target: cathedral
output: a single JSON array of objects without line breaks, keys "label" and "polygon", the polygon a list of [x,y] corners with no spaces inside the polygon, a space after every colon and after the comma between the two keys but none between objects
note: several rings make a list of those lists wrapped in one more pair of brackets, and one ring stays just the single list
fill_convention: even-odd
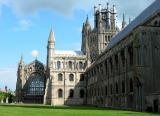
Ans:
[{"label": "cathedral", "polygon": [[51,29],[48,39],[46,65],[37,60],[34,61],[29,64],[25,64],[22,56],[18,65],[16,91],[16,98],[17,102],[22,103],[51,104],[49,105],[86,105],[102,107],[108,107],[112,108],[133,110],[140,111],[149,111],[160,112],[160,35],[160,0],[157,0],[136,17],[133,21],[129,21],[128,26],[123,14],[122,26],[120,30],[116,23],[117,19],[117,13],[115,5],[111,6],[107,3],[104,8],[99,3],[99,7],[94,7],[94,27],[92,28],[87,17],[85,22],[83,23],[82,32],[82,40],[81,51],[59,51],[55,49],[55,36],[53,31]]}]

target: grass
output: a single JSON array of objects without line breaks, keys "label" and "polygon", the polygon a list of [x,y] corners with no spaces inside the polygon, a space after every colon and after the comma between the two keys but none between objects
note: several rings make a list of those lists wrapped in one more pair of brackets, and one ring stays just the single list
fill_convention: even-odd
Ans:
[{"label": "grass", "polygon": [[37,105],[9,105],[5,104],[7,105],[0,105],[0,116],[130,116],[160,116],[160,114],[158,113],[150,113],[138,112],[130,111],[116,110],[104,108],[90,107],[72,106],[55,107],[51,106]]}]

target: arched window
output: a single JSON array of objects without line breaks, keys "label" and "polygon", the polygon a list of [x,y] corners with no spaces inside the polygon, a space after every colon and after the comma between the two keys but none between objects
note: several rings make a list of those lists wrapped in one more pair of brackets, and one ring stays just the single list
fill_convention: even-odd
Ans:
[{"label": "arched window", "polygon": [[73,62],[69,61],[69,69],[72,69],[72,63]]},{"label": "arched window", "polygon": [[58,74],[58,81],[63,81],[63,76],[60,72],[60,74]]},{"label": "arched window", "polygon": [[105,94],[107,97],[108,92],[107,88],[107,84],[105,87]]},{"label": "arched window", "polygon": [[35,73],[31,74],[27,82],[27,83],[24,88],[25,88],[25,91],[26,95],[33,95],[31,96],[36,95],[44,95],[44,89],[45,91],[44,84],[45,82],[43,77],[38,73]]},{"label": "arched window", "polygon": [[81,62],[79,62],[79,69],[82,70],[83,68],[83,63]]},{"label": "arched window", "polygon": [[123,67],[125,66],[125,54],[123,49],[121,52],[121,59]]},{"label": "arched window", "polygon": [[109,61],[110,63],[110,67],[112,73],[113,68],[112,59],[111,57]]},{"label": "arched window", "polygon": [[118,83],[116,83],[116,94],[118,94]]},{"label": "arched window", "polygon": [[60,89],[58,91],[58,97],[61,98],[63,97],[63,91],[64,90]]},{"label": "arched window", "polygon": [[80,81],[84,81],[84,74],[80,74]]},{"label": "arched window", "polygon": [[99,88],[97,88],[97,94],[98,92],[97,96],[101,95],[100,94]]},{"label": "arched window", "polygon": [[130,92],[133,92],[133,82],[131,78],[130,81]]},{"label": "arched window", "polygon": [[122,93],[125,93],[125,83],[126,82],[122,81]]},{"label": "arched window", "polygon": [[129,46],[128,50],[129,54],[130,66],[134,65],[133,64],[133,47],[131,46]]},{"label": "arched window", "polygon": [[69,81],[74,81],[74,76],[75,75],[71,74],[69,76]]},{"label": "arched window", "polygon": [[80,98],[84,98],[84,90],[82,88],[80,91]]},{"label": "arched window", "polygon": [[71,89],[69,91],[69,98],[73,98],[74,96],[74,91],[75,90]]},{"label": "arched window", "polygon": [[154,24],[154,26],[157,26],[158,22],[159,21],[155,21]]},{"label": "arched window", "polygon": [[57,61],[57,69],[60,69],[61,67],[61,62],[59,61]]},{"label": "arched window", "polygon": [[112,93],[112,83],[110,86],[110,93],[112,96],[113,91]]},{"label": "arched window", "polygon": [[116,70],[118,70],[118,55],[116,53],[115,58],[115,62]]}]

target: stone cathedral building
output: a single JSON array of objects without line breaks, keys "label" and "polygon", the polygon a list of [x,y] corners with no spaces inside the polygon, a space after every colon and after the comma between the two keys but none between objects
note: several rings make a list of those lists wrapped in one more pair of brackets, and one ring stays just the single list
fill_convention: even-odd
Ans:
[{"label": "stone cathedral building", "polygon": [[25,64],[22,57],[18,66],[16,92],[17,102],[30,103],[39,103],[55,105],[89,105],[103,107],[107,107],[123,109],[127,109],[141,111],[160,111],[160,34],[160,0],[156,0],[137,17],[127,25],[124,16],[123,17],[122,26],[120,30],[116,24],[116,20],[117,14],[115,6],[110,7],[108,3],[103,9],[100,4],[97,8],[94,6],[94,27],[92,29],[87,16],[87,18],[82,27],[82,44],[81,51],[59,51],[55,50],[55,39],[54,32],[51,31],[49,35],[47,49],[47,61],[46,65],[37,60],[34,61],[29,64]]}]

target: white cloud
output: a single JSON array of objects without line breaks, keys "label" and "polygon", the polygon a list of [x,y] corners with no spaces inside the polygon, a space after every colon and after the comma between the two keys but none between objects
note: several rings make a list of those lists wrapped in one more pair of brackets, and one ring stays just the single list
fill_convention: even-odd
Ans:
[{"label": "white cloud", "polygon": [[29,20],[24,19],[19,21],[18,20],[17,26],[12,29],[15,31],[25,31],[30,30],[28,29],[32,26],[32,22]]},{"label": "white cloud", "polygon": [[0,17],[2,14],[2,8],[4,5],[8,5],[8,0],[0,0]]},{"label": "white cloud", "polygon": [[4,89],[5,86],[8,86],[8,90],[10,87],[10,89],[15,90],[16,84],[16,78],[17,80],[16,74],[17,70],[17,66],[13,65],[14,66],[3,67],[5,68],[0,68],[0,88]]},{"label": "white cloud", "polygon": [[13,12],[14,12],[19,15],[29,15],[37,13],[41,10],[48,10],[55,11],[61,14],[65,15],[69,15],[73,13],[76,9],[81,9],[87,12],[85,13],[88,13],[95,4],[97,6],[100,2],[104,7],[106,6],[106,2],[110,2],[111,4],[115,3],[118,8],[118,12],[119,10],[122,15],[124,11],[132,17],[136,17],[134,16],[136,15],[148,5],[150,4],[155,0],[131,0],[128,4],[128,0],[0,0],[0,6],[5,5],[11,6],[9,7],[12,8]]},{"label": "white cloud", "polygon": [[34,57],[38,57],[39,53],[39,51],[37,50],[32,50],[31,55]]}]

